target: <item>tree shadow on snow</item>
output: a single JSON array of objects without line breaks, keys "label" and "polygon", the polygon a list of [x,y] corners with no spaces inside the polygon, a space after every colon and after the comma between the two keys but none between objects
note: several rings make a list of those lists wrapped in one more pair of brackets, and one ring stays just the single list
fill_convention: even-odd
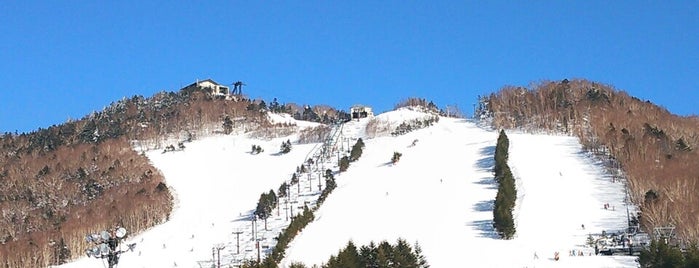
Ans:
[{"label": "tree shadow on snow", "polygon": [[495,164],[494,159],[495,146],[487,146],[480,149],[479,154],[483,157],[476,161],[476,167],[482,171],[492,171],[493,168]]},{"label": "tree shadow on snow", "polygon": [[472,183],[486,186],[485,188],[488,189],[497,189],[497,184],[494,178],[492,177],[484,177],[477,181]]},{"label": "tree shadow on snow", "polygon": [[494,200],[484,200],[486,201],[481,201],[477,203],[473,206],[474,210],[478,212],[492,212],[494,208]]},{"label": "tree shadow on snow", "polygon": [[390,161],[388,162],[377,165],[377,167],[384,167],[388,166],[389,167],[394,165],[395,164]]},{"label": "tree shadow on snow", "polygon": [[478,235],[483,238],[500,239],[500,237],[495,230],[493,225],[493,221],[491,220],[482,220],[478,221],[474,221],[468,224],[468,225],[473,227],[478,231]]},{"label": "tree shadow on snow", "polygon": [[252,221],[254,210],[250,210],[240,214],[233,222],[246,221]]}]

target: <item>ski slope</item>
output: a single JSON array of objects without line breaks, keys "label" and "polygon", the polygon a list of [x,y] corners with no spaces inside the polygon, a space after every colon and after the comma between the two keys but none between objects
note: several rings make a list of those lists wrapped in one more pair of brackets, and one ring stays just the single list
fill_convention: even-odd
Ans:
[{"label": "ski slope", "polygon": [[[593,249],[583,247],[587,234],[624,229],[626,221],[623,184],[611,182],[611,178],[603,173],[602,168],[584,153],[576,138],[544,135],[510,134],[510,165],[517,180],[518,198],[515,213],[517,228],[517,238],[507,241],[499,240],[492,227],[492,207],[496,192],[496,186],[492,178],[493,156],[497,133],[484,130],[464,120],[442,118],[436,125],[397,137],[385,137],[368,140],[362,157],[346,172],[337,177],[338,187],[317,212],[317,218],[291,243],[281,267],[297,261],[310,265],[323,263],[351,240],[358,245],[385,240],[393,242],[400,237],[420,244],[429,263],[435,267],[637,267],[634,257],[568,256],[570,250],[583,250],[587,256]],[[388,164],[394,150],[404,154],[396,165]],[[615,207],[614,211],[602,209],[605,202]],[[560,252],[561,260],[553,261],[554,252]],[[418,140],[415,146],[411,146],[414,140]]]},{"label": "ski slope", "polygon": [[[497,188],[492,178],[493,156],[497,134],[462,119],[442,118],[435,125],[397,137],[383,136],[367,140],[365,129],[371,119],[348,122],[343,129],[343,141],[363,136],[366,145],[362,157],[351,165],[348,171],[335,176],[338,186],[316,213],[316,220],[307,226],[290,245],[281,268],[299,260],[309,266],[322,263],[352,240],[358,245],[400,238],[419,243],[431,267],[637,267],[635,257],[568,256],[569,249],[583,250],[587,255],[593,249],[583,247],[587,234],[621,230],[626,224],[623,184],[611,182],[599,164],[582,151],[577,139],[569,137],[510,133],[510,165],[516,178],[518,198],[515,210],[517,233],[514,239],[506,241],[498,239],[492,227],[492,208]],[[237,253],[235,231],[250,230],[250,215],[262,193],[280,187],[318,144],[295,145],[289,154],[277,155],[280,143],[294,136],[265,141],[232,135],[208,137],[188,144],[184,151],[165,153],[151,151],[146,154],[164,175],[175,196],[175,207],[169,221],[138,235],[129,236],[126,243],[137,243],[136,250],[122,255],[118,267],[211,267],[213,246],[226,246],[221,252],[222,267],[227,267],[242,258],[253,259],[256,254],[250,234],[241,234],[241,253]],[[257,235],[263,246],[272,247],[272,239],[288,222],[283,203],[269,220],[267,232],[258,224]],[[312,206],[318,193],[313,178],[302,176],[298,193],[290,189],[298,207],[305,203]],[[401,109],[376,116],[391,126],[427,115],[408,109]],[[83,258],[60,267],[106,267],[102,260]],[[249,154],[252,144],[261,145],[266,151],[259,155]],[[388,162],[395,151],[404,154],[395,166]],[[288,117],[273,117],[270,121],[287,122]],[[561,260],[553,261],[553,252],[560,252]],[[609,203],[615,210],[603,210],[603,203]],[[322,168],[337,168],[330,165]]]},{"label": "ski slope", "polygon": [[[288,137],[265,141],[253,139],[242,136],[214,136],[188,143],[184,151],[163,153],[159,150],[147,152],[147,156],[163,174],[175,197],[175,205],[170,220],[143,233],[129,238],[125,243],[137,243],[135,250],[121,255],[118,267],[200,267],[200,261],[210,261],[212,257],[212,247],[218,244],[228,244],[236,237],[231,234],[244,218],[248,218],[255,208],[261,193],[268,192],[271,188],[276,192],[280,184],[291,177],[297,166],[303,163],[308,153],[315,144],[301,145],[294,145],[289,154],[277,155],[281,142],[294,137]],[[85,257],[60,267],[106,267],[106,260]],[[266,151],[258,155],[251,155],[250,151],[253,144],[262,146]],[[233,247],[228,247],[222,254],[231,251]]]}]

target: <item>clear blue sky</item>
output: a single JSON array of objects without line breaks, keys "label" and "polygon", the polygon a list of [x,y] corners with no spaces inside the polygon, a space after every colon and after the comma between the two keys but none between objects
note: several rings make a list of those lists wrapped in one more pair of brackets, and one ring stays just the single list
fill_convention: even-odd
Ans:
[{"label": "clear blue sky", "polygon": [[80,118],[123,97],[137,95],[149,96],[161,90],[173,91],[198,79],[211,78],[224,84],[240,80],[248,84],[243,90],[251,97],[269,100],[276,96],[282,101],[303,104],[327,104],[343,109],[358,103],[372,106],[379,112],[389,110],[399,101],[408,97],[425,97],[441,106],[456,105],[469,114],[478,94],[490,94],[505,85],[529,85],[532,81],[584,78],[613,85],[637,97],[651,101],[681,115],[699,115],[699,1],[530,1],[375,1],[33,1],[9,1],[0,5],[0,132],[23,132],[64,122],[69,118]]}]

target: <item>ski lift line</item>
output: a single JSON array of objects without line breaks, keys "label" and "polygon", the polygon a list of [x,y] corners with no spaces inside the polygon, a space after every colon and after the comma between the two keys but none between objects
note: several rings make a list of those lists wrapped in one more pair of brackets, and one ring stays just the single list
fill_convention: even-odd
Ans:
[{"label": "ski lift line", "polygon": [[[309,173],[319,172],[318,169],[325,166],[323,163],[327,162],[333,157],[328,154],[322,154],[323,150],[329,152],[338,145],[342,136],[343,124],[337,124],[333,126],[333,131],[329,134],[324,142],[316,144],[307,154],[305,159],[309,159],[309,157],[313,156],[315,160],[314,165],[309,165]],[[240,247],[246,250],[236,254],[231,252],[232,256],[221,256],[222,262],[231,263],[235,263],[237,259],[255,259],[257,254],[248,254],[247,249],[256,247],[253,242],[242,239]],[[288,199],[291,200],[298,200],[294,202],[302,203],[313,206],[317,205],[317,201],[313,199],[317,198],[317,197],[311,186],[311,191],[305,191],[302,193],[295,193],[294,191],[290,191]],[[268,239],[270,234],[264,232],[259,234],[261,239]],[[260,247],[268,247],[264,250],[264,255],[268,255],[269,247],[273,246],[269,244],[270,245],[260,245]],[[310,182],[310,179],[307,180],[304,176],[300,177],[299,186],[303,181]],[[289,213],[293,216],[301,213],[301,206],[299,210]],[[288,224],[285,223],[280,226],[276,226],[275,228],[287,228]],[[214,263],[212,262],[201,262],[204,263]],[[228,244],[232,245],[233,241]],[[231,248],[236,247],[234,244]]]}]

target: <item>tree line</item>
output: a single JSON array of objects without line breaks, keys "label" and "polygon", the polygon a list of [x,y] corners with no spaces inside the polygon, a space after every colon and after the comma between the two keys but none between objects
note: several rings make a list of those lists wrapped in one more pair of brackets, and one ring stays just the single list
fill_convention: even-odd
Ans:
[{"label": "tree line", "polygon": [[[366,267],[387,268],[428,268],[430,267],[418,243],[413,246],[403,239],[399,238],[394,245],[384,240],[376,245],[373,241],[366,245],[358,247],[350,240],[345,247],[339,250],[336,255],[331,255],[325,263],[319,266],[323,268],[362,268]],[[244,268],[267,267],[278,267],[273,263],[265,262],[261,264],[257,264],[252,261],[243,265]],[[307,267],[303,262],[295,262],[288,267],[293,268],[303,268]]]}]

